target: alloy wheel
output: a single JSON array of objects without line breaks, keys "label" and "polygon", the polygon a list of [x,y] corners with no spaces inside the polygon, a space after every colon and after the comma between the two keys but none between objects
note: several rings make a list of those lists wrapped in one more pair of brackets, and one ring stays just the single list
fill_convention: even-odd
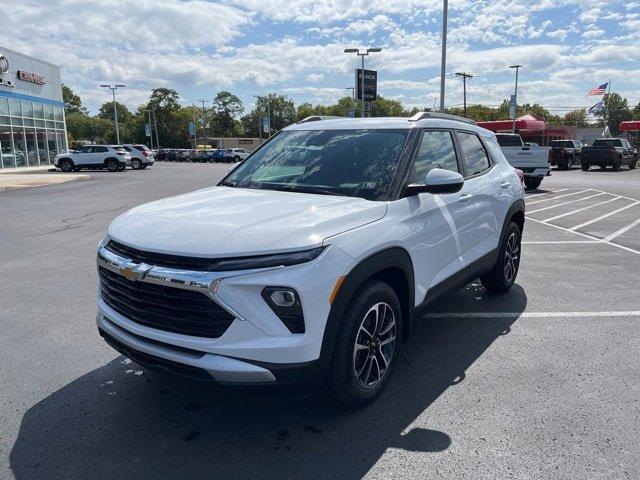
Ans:
[{"label": "alloy wheel", "polygon": [[375,386],[381,381],[388,370],[393,357],[396,340],[396,320],[394,311],[388,303],[380,302],[372,306],[363,317],[356,335],[353,353],[353,370],[358,383],[362,388],[371,388]]},{"label": "alloy wheel", "polygon": [[518,270],[520,255],[520,245],[518,239],[518,235],[513,231],[508,238],[505,249],[504,266],[504,272],[506,280],[510,282],[514,280]]}]

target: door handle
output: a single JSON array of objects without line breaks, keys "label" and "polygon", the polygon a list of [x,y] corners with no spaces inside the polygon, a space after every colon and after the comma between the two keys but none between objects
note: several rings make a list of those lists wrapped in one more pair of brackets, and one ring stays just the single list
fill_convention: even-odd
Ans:
[{"label": "door handle", "polygon": [[504,189],[508,188],[510,186],[510,182],[506,181],[503,181],[500,185],[501,188]]},{"label": "door handle", "polygon": [[460,197],[458,201],[461,203],[467,203],[472,199],[473,195],[469,194],[465,194],[461,196]]}]

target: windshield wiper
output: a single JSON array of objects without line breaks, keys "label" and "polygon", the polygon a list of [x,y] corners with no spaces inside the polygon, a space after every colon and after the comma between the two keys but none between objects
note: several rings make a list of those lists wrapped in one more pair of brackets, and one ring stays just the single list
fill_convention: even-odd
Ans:
[{"label": "windshield wiper", "polygon": [[218,184],[222,186],[237,187],[237,183],[232,181],[223,181]]},{"label": "windshield wiper", "polygon": [[275,185],[271,184],[266,184],[266,188],[275,190],[280,191],[287,191],[301,193],[306,193],[326,195],[337,196],[347,196],[345,194],[331,190],[325,188],[307,185],[285,184],[279,184]]}]

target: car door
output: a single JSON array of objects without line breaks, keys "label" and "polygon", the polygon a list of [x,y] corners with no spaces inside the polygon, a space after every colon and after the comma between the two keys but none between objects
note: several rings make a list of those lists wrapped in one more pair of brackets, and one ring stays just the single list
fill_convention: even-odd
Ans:
[{"label": "car door", "polygon": [[[463,267],[461,260],[463,249],[459,236],[460,229],[465,227],[462,219],[472,216],[466,211],[473,208],[472,204],[462,192],[450,194],[439,194],[423,193],[407,198],[413,226],[416,233],[415,241],[418,263],[415,274],[419,289],[425,292],[446,280]],[[425,129],[421,134],[418,150],[412,162],[408,183],[424,184],[429,170],[440,168],[463,173],[461,166],[453,132],[445,129]]]},{"label": "car door", "polygon": [[92,146],[85,146],[76,151],[73,157],[74,163],[77,165],[87,165],[91,164]]},{"label": "car door", "polygon": [[461,220],[460,241],[462,247],[464,264],[468,265],[484,256],[496,248],[499,231],[500,219],[502,195],[510,185],[510,180],[504,176],[500,169],[495,167],[491,160],[484,143],[476,132],[457,130],[456,136],[463,159],[465,174],[465,182],[461,191],[463,199],[467,199],[473,207],[462,212],[466,216]]}]

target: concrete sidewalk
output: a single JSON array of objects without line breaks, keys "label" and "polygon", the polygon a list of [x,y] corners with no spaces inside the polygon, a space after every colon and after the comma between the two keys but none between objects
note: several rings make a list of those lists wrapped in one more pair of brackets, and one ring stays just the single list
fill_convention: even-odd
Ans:
[{"label": "concrete sidewalk", "polygon": [[12,168],[8,168],[0,169],[0,175],[7,174],[31,174],[38,173],[53,172],[57,169],[52,165],[46,165],[48,166],[22,167]]},{"label": "concrete sidewalk", "polygon": [[[34,171],[15,173],[7,173],[8,168],[0,173],[0,191],[57,184],[81,180],[87,180],[91,175],[75,173],[42,173],[49,170]],[[47,167],[38,167],[41,168],[49,168]]]}]

